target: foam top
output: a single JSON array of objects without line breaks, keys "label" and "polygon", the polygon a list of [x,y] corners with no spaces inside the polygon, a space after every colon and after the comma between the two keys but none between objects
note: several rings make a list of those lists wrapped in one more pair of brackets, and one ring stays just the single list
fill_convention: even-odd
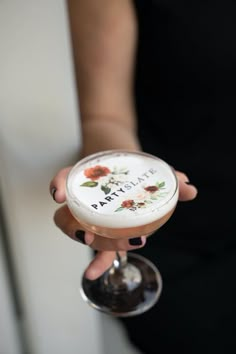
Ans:
[{"label": "foam top", "polygon": [[88,224],[106,227],[118,228],[135,227],[150,223],[160,218],[170,211],[175,206],[178,199],[178,183],[175,175],[172,169],[167,163],[160,159],[146,153],[130,152],[115,150],[92,155],[80,161],[73,167],[68,176],[67,181],[67,188],[66,192],[68,205],[75,217]]}]

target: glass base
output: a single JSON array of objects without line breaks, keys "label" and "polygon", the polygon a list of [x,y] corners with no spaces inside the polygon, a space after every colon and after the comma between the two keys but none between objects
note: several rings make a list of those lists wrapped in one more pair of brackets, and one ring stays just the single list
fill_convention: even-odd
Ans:
[{"label": "glass base", "polygon": [[81,292],[82,298],[93,308],[108,314],[118,317],[128,317],[138,315],[150,309],[156,303],[160,296],[162,289],[162,278],[160,273],[154,264],[144,257],[135,253],[128,253],[127,258],[127,264],[119,269],[115,269],[114,266],[107,271],[99,278],[92,281],[82,277]]}]

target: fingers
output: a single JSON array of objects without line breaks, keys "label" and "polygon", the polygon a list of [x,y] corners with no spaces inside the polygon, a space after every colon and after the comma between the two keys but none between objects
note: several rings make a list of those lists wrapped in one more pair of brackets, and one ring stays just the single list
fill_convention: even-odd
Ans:
[{"label": "fingers", "polygon": [[143,247],[146,243],[146,237],[144,236],[131,239],[111,239],[100,236],[87,231],[85,232],[82,227],[78,222],[72,215],[66,205],[64,205],[57,210],[54,215],[54,219],[55,223],[61,230],[64,233],[72,239],[89,246],[95,250],[98,250],[98,252],[85,271],[85,277],[91,280],[94,280],[100,276],[111,266],[114,259],[115,259],[116,253],[115,251],[119,251],[121,255],[126,253],[127,250],[132,250],[137,249]]},{"label": "fingers", "polygon": [[[101,276],[103,273],[111,267],[113,262],[116,257],[116,252],[112,251],[101,251],[96,254],[96,255],[84,272],[85,277],[90,280],[94,280]],[[119,253],[121,257],[125,255],[127,253],[125,252],[119,252]]]},{"label": "fingers", "polygon": [[50,190],[50,193],[55,201],[59,203],[61,203],[65,202],[66,197],[65,194],[66,186],[66,182],[67,176],[72,167],[72,166],[68,167],[67,167],[59,171],[57,175],[52,179],[49,186]]},{"label": "fingers", "polygon": [[146,243],[146,237],[144,236],[138,237],[131,239],[112,239],[96,235],[95,234],[93,242],[89,244],[87,244],[91,247],[96,250],[119,251],[127,251],[136,249],[144,247]]},{"label": "fingers", "polygon": [[187,183],[180,180],[179,183],[179,201],[188,201],[192,200],[196,198],[198,192],[195,186]]},{"label": "fingers", "polygon": [[176,171],[176,173],[179,183],[179,201],[189,201],[195,199],[195,196],[196,198],[198,192],[197,188],[193,185],[189,183],[189,180],[186,174],[182,172],[178,171]]},{"label": "fingers", "polygon": [[83,229],[79,223],[73,216],[70,211],[67,205],[66,204],[64,205],[58,209],[56,211],[54,215],[54,221],[56,225],[62,232],[66,234],[70,237],[74,239],[76,239],[76,235],[75,234],[77,230],[81,230]]},{"label": "fingers", "polygon": [[115,259],[116,253],[113,251],[101,251],[96,254],[95,258],[94,258],[86,269],[84,274],[86,278],[91,279],[89,280],[94,280],[99,277],[111,266],[114,259]]},{"label": "fingers", "polygon": [[146,237],[144,236],[134,238],[130,239],[113,239],[105,237],[100,236],[91,232],[85,231],[83,227],[79,223],[73,216],[70,211],[66,204],[55,211],[54,217],[54,221],[58,228],[64,233],[72,239],[79,242],[87,245],[91,247],[92,249],[100,251],[100,250],[109,251],[123,251],[132,250],[143,247],[146,243]]},{"label": "fingers", "polygon": [[[85,271],[85,277],[91,280],[95,279],[102,275],[111,265],[116,255],[115,251],[123,251],[124,254],[127,251],[137,249],[143,247],[146,243],[146,237],[144,236],[131,239],[114,239],[106,238],[84,230],[82,226],[72,215],[66,204],[57,210],[54,215],[54,221],[60,230],[72,239],[89,246],[90,247],[98,252]],[[66,197],[65,193],[67,176],[72,167],[68,167],[63,169],[54,177],[50,183],[50,192],[56,202],[61,203],[65,202]],[[193,185],[189,184],[189,180],[186,174],[177,170],[176,173],[179,183],[179,201],[188,201],[194,199],[197,195],[197,188]]]}]

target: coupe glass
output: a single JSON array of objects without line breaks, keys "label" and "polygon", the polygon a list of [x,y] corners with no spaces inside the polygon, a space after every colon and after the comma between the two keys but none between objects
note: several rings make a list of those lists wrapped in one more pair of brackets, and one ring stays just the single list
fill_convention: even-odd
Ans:
[{"label": "coupe glass", "polygon": [[[68,207],[73,215],[85,229],[106,238],[127,239],[139,237],[144,235],[149,236],[167,222],[174,211],[178,200],[178,182],[173,168],[161,159],[143,152],[119,150],[109,150],[100,152],[89,156],[79,161],[71,170],[68,176],[66,186],[66,196]],[[83,299],[95,309],[115,316],[124,317],[138,315],[150,309],[158,300],[162,290],[162,277],[156,266],[146,258],[134,252],[116,252],[117,256],[112,265],[102,276],[95,280],[88,280],[83,274],[80,290]]]}]

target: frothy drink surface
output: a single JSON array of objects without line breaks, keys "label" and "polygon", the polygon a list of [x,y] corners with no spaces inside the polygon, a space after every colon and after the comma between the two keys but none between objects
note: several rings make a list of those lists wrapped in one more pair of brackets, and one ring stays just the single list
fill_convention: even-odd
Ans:
[{"label": "frothy drink surface", "polygon": [[175,206],[178,199],[178,188],[176,178],[172,170],[168,164],[157,158],[150,156],[152,155],[127,152],[108,152],[104,154],[96,154],[82,160],[73,167],[67,179],[67,202],[69,207],[73,214],[79,221],[83,221],[87,224],[100,226],[110,228],[129,228],[151,223],[169,213]]}]

